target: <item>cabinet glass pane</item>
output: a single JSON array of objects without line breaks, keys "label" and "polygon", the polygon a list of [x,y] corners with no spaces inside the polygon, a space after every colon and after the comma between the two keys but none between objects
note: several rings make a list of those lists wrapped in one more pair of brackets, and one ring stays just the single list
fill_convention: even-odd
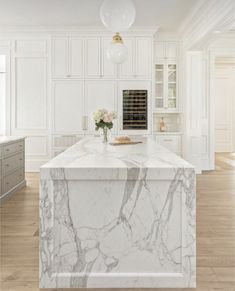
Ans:
[{"label": "cabinet glass pane", "polygon": [[176,108],[176,99],[168,99],[168,108]]},{"label": "cabinet glass pane", "polygon": [[168,66],[168,70],[176,70],[176,64],[171,65],[173,64],[169,65]]},{"label": "cabinet glass pane", "polygon": [[158,64],[155,66],[156,70],[163,70],[163,64]]},{"label": "cabinet glass pane", "polygon": [[156,98],[155,101],[155,107],[158,108],[163,108],[163,99],[159,98]]},{"label": "cabinet glass pane", "polygon": [[156,71],[156,82],[163,82],[163,71]]},{"label": "cabinet glass pane", "polygon": [[163,84],[156,84],[156,97],[163,97]]},{"label": "cabinet glass pane", "polygon": [[171,98],[176,98],[176,83],[172,83],[174,84],[168,84],[168,97]]},{"label": "cabinet glass pane", "polygon": [[176,82],[176,71],[168,71],[168,82]]}]

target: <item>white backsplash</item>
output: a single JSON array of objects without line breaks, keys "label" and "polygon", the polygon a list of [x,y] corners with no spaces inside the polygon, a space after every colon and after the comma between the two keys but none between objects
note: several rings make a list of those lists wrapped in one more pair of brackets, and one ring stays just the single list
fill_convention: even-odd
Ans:
[{"label": "white backsplash", "polygon": [[166,114],[168,113],[155,113],[153,119],[153,131],[155,132],[159,132],[160,130],[160,123],[162,116],[164,119],[166,130],[166,132],[180,132],[181,130],[181,115],[177,113],[176,114],[172,113]]}]

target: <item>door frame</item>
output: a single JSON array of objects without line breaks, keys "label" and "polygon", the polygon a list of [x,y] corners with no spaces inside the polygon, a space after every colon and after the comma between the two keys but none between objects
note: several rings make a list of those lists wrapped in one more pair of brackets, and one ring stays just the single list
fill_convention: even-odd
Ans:
[{"label": "door frame", "polygon": [[[214,107],[215,101],[215,84],[216,62],[216,58],[222,57],[231,58],[235,58],[235,49],[221,48],[212,48],[209,52],[209,106],[209,167],[211,170],[215,169],[215,105]],[[233,148],[235,151],[235,146],[234,127],[233,130]],[[235,99],[234,101],[234,106],[235,104]],[[234,115],[233,118],[235,118]],[[234,119],[233,122],[234,124]]]},{"label": "door frame", "polygon": [[11,77],[10,79],[11,74],[11,70],[10,53],[10,47],[6,46],[0,46],[0,54],[6,56],[6,99],[5,108],[6,112],[5,119],[6,128],[5,129],[5,133],[6,135],[10,135],[11,131]]}]

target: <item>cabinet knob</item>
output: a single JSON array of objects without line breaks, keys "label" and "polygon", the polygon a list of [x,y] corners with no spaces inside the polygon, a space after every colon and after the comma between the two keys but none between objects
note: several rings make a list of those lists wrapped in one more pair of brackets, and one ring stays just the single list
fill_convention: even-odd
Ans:
[{"label": "cabinet knob", "polygon": [[67,74],[67,77],[71,77],[71,75],[69,74]]},{"label": "cabinet knob", "polygon": [[9,164],[5,164],[6,167],[9,167]]}]

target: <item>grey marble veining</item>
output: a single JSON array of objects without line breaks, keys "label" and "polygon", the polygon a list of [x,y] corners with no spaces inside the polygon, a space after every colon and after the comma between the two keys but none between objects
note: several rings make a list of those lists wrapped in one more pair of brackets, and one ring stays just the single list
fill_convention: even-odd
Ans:
[{"label": "grey marble veining", "polygon": [[183,160],[150,140],[143,140],[143,145],[112,147],[104,144],[97,138],[83,140],[41,168],[40,197],[40,288],[99,288],[112,287],[116,288],[133,287],[195,287],[196,277],[195,242],[195,172],[193,167]]}]

